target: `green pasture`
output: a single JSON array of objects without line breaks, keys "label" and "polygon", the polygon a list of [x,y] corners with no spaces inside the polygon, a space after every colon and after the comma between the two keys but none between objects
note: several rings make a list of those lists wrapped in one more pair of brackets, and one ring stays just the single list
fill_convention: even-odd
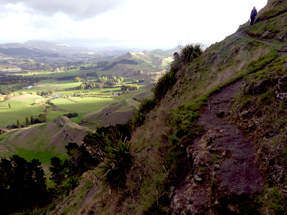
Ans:
[{"label": "green pasture", "polygon": [[82,97],[72,97],[68,99],[60,98],[52,100],[52,101],[59,109],[59,111],[50,111],[48,114],[48,121],[54,120],[56,117],[61,116],[64,114],[71,113],[77,112],[80,116],[73,118],[70,120],[76,123],[80,123],[82,116],[90,112],[91,112],[102,109],[109,106],[110,104],[118,102],[120,100],[113,98],[104,98],[86,97],[80,98]]},{"label": "green pasture", "polygon": [[44,124],[37,124],[29,126],[29,128],[21,129],[16,129],[6,134],[0,136],[0,157],[9,157],[15,154],[29,161],[36,159],[43,163],[43,167],[47,180],[49,186],[52,182],[48,179],[51,177],[51,173],[49,170],[50,161],[52,157],[56,156],[62,159],[67,159],[66,149],[64,148],[62,142],[57,145],[49,146],[49,144],[54,134],[55,134],[62,128],[53,127],[49,128],[46,123]]},{"label": "green pasture", "polygon": [[[82,82],[71,82],[71,80],[60,81],[50,80],[44,80],[34,86],[30,89],[23,89],[15,92],[12,94],[19,95],[10,100],[0,103],[0,112],[1,116],[0,121],[0,126],[5,127],[17,123],[17,119],[19,119],[21,124],[25,124],[25,117],[32,115],[37,116],[44,110],[44,104],[33,104],[39,101],[45,102],[52,97],[48,96],[48,98],[28,94],[20,96],[21,91],[29,93],[31,92],[55,90],[59,90],[53,94],[60,94],[63,96],[70,96],[74,94],[80,94],[84,96],[83,98],[79,97],[69,97],[70,100],[61,98],[53,99],[52,102],[60,109],[57,111],[53,111],[52,107],[48,109],[48,121],[54,120],[55,118],[64,114],[77,112],[80,115],[76,118],[72,118],[72,122],[78,123],[81,121],[81,117],[86,114],[109,106],[109,105],[129,98],[140,97],[150,94],[150,88],[147,87],[149,83],[148,82],[138,83],[140,90],[134,91],[130,91],[126,93],[122,93],[120,86],[115,88],[102,88],[102,91],[98,88],[87,90],[79,90],[63,91],[63,89],[74,88],[80,85]],[[133,78],[131,77],[124,80],[123,84],[133,84],[132,82]],[[114,96],[110,93],[121,93],[121,96]],[[12,109],[9,109],[8,102],[12,104]],[[98,96],[104,98],[97,98],[92,96]],[[143,92],[147,90],[147,94]]]},{"label": "green pasture", "polygon": [[74,69],[72,70],[68,70],[56,72],[48,71],[31,71],[27,73],[15,73],[15,75],[31,76],[36,77],[55,77],[53,78],[68,76],[72,75],[76,75],[83,72],[83,70],[78,69]]},{"label": "green pasture", "polygon": [[[44,107],[40,104],[35,104],[33,103],[38,102],[45,99],[41,98],[43,97],[30,95],[26,95],[24,96],[17,96],[8,101],[0,102],[0,127],[5,127],[9,125],[16,124],[17,124],[17,119],[19,119],[21,125],[22,124],[26,124],[25,117],[28,116],[30,120],[30,115],[34,115],[34,116],[38,115],[43,111]],[[8,105],[9,101],[10,103],[12,108],[10,109]]]},{"label": "green pasture", "polygon": [[70,80],[62,81],[48,80],[44,80],[38,83],[30,89],[23,88],[23,89],[13,92],[13,94],[19,95],[20,92],[25,92],[29,93],[30,92],[47,91],[51,90],[55,91],[56,89],[61,90],[68,88],[73,88],[77,87],[82,83],[80,82],[73,82]]}]

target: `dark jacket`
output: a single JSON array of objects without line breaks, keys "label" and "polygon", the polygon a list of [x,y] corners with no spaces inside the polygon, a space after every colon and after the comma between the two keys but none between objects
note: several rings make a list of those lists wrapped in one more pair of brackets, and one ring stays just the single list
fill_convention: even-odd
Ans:
[{"label": "dark jacket", "polygon": [[257,15],[257,10],[254,8],[251,12],[250,18],[255,18]]}]

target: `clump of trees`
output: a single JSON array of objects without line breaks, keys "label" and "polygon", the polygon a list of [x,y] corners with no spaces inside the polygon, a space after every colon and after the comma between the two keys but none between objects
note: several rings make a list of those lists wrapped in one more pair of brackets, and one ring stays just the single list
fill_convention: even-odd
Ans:
[{"label": "clump of trees", "polygon": [[79,77],[75,77],[74,80],[76,82],[81,82],[83,80]]},{"label": "clump of trees", "polygon": [[46,185],[46,179],[44,176],[44,172],[42,168],[41,161],[34,159],[30,162],[14,154],[11,158],[4,158],[0,160],[0,196],[1,214],[8,214],[17,212],[23,210],[31,209],[35,207],[41,207],[45,205],[48,201],[48,193]]},{"label": "clump of trees", "polygon": [[25,117],[25,125],[21,124],[19,119],[17,119],[17,122],[15,126],[14,122],[12,125],[8,125],[7,128],[8,129],[22,128],[29,126],[29,124],[32,124],[43,123],[47,121],[47,113],[41,113],[38,117],[34,119],[33,115],[30,116],[30,121],[28,116]]},{"label": "clump of trees", "polygon": [[98,84],[95,82],[89,81],[85,81],[87,82],[83,82],[77,89],[83,90],[86,89],[93,89],[98,88]]},{"label": "clump of trees", "polygon": [[65,116],[69,118],[77,117],[78,115],[78,113],[74,112],[76,113],[70,113],[62,115]]},{"label": "clump of trees", "polygon": [[[86,89],[92,89],[106,87],[112,87],[120,83],[124,80],[123,77],[109,76],[101,76],[103,77],[99,77],[98,80],[99,83],[98,83],[91,81],[86,81],[81,84],[77,89],[83,90]],[[80,80],[83,81],[83,79]]]},{"label": "clump of trees", "polygon": [[123,82],[124,78],[123,80],[123,77],[118,77],[118,78],[115,76],[101,76],[103,77],[99,77],[98,80],[99,82],[104,84],[104,86],[113,86],[118,84],[122,82]]},{"label": "clump of trees", "polygon": [[51,163],[50,170],[52,173],[51,181],[52,179],[58,187],[63,186],[67,180],[72,177],[79,176],[88,170],[93,168],[99,164],[103,163],[101,170],[105,176],[102,178],[103,182],[107,183],[110,187],[115,189],[123,187],[125,182],[127,173],[132,164],[132,156],[130,152],[130,146],[127,140],[130,140],[132,128],[131,122],[124,124],[117,124],[119,125],[100,128],[98,126],[97,132],[86,135],[81,146],[79,146],[75,143],[69,143],[66,147],[69,160],[63,161],[57,157],[51,158]]},{"label": "clump of trees", "polygon": [[133,84],[125,84],[121,86],[121,90],[124,91],[134,90],[138,90],[139,88],[137,85]]},{"label": "clump of trees", "polygon": [[134,71],[135,75],[143,75],[143,71],[141,70],[139,70],[135,72]]},{"label": "clump of trees", "polygon": [[145,81],[145,79],[141,79],[139,80],[134,78],[132,82],[135,83],[141,83]]}]

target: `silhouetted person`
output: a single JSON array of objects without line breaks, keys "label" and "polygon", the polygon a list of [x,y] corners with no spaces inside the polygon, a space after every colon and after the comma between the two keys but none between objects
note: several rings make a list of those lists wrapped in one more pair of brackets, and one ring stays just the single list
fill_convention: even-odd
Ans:
[{"label": "silhouetted person", "polygon": [[254,7],[252,11],[251,10],[250,20],[251,18],[251,23],[249,24],[253,25],[254,23],[255,18],[257,15],[257,11],[255,7]]}]

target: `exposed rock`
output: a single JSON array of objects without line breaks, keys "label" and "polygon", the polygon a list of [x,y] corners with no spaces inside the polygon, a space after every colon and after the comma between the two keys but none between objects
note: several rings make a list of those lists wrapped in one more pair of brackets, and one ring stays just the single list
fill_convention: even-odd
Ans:
[{"label": "exposed rock", "polygon": [[212,142],[212,141],[218,137],[220,137],[222,135],[220,131],[216,130],[208,130],[206,134],[203,136],[203,140],[205,141],[207,146],[209,146]]},{"label": "exposed rock", "polygon": [[265,31],[262,35],[261,37],[264,38],[268,38],[267,35],[268,37],[269,31]]},{"label": "exposed rock", "polygon": [[208,161],[209,163],[211,159],[211,154],[207,151],[202,151],[198,153],[194,160],[194,165],[196,166],[200,166],[207,165]]},{"label": "exposed rock", "polygon": [[220,166],[219,164],[215,164],[214,166],[216,171],[217,170],[221,167]]},{"label": "exposed rock", "polygon": [[203,179],[197,175],[195,175],[194,180],[197,182],[201,182]]},{"label": "exposed rock", "polygon": [[278,79],[278,83],[275,88],[276,88],[276,89],[279,93],[286,92],[287,90],[287,75],[285,75],[279,78]]},{"label": "exposed rock", "polygon": [[272,84],[272,80],[268,79],[269,80],[263,80],[259,81],[254,85],[253,89],[253,93],[256,94],[262,94],[268,90],[268,89]]},{"label": "exposed rock", "polygon": [[276,96],[276,98],[280,100],[285,101],[287,100],[287,93],[278,93]]},{"label": "exposed rock", "polygon": [[205,185],[202,185],[198,183],[192,182],[188,184],[187,184],[179,190],[175,191],[175,194],[172,200],[171,206],[172,210],[172,215],[181,214],[181,215],[185,214],[196,215],[202,214],[209,215],[214,214],[211,212],[209,198],[210,193],[210,189],[207,187],[201,187]]},{"label": "exposed rock", "polygon": [[59,126],[64,127],[65,126],[65,122],[61,116],[58,117],[54,120]]},{"label": "exposed rock", "polygon": [[287,38],[287,32],[281,32],[279,35],[278,34],[276,39],[280,41],[281,42],[285,42]]}]

